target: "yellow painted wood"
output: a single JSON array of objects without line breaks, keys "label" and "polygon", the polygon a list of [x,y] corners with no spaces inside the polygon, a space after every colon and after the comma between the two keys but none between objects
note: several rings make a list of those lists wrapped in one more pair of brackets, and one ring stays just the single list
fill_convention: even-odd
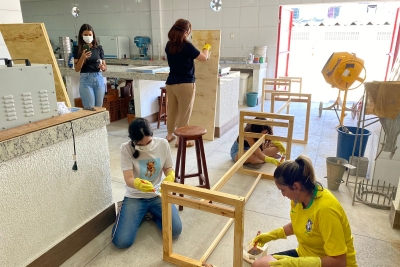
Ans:
[{"label": "yellow painted wood", "polygon": [[215,121],[216,113],[216,106],[218,83],[218,69],[220,56],[221,30],[192,30],[192,43],[197,49],[201,50],[205,43],[209,43],[211,47],[209,59],[205,62],[195,61],[196,92],[193,109],[189,124],[192,125],[201,126],[207,129],[207,133],[202,138],[206,140],[214,140]]},{"label": "yellow painted wood", "polygon": [[[0,24],[0,31],[3,37],[12,59],[29,59],[32,64],[52,64],[55,85],[57,100],[59,102],[65,102],[67,107],[71,107],[71,104],[55,57],[49,40],[47,32],[43,23],[25,23],[21,24]],[[23,63],[17,61],[17,64]]]}]

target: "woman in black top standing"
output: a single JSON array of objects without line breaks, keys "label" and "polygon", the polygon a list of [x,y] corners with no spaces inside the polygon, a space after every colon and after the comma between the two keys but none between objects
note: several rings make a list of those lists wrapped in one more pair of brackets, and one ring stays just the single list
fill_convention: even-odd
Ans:
[{"label": "woman in black top standing", "polygon": [[103,100],[105,93],[105,85],[102,74],[107,68],[104,59],[104,52],[102,46],[98,45],[97,42],[94,30],[89,24],[83,24],[79,30],[78,43],[78,47],[77,51],[74,51],[74,61],[75,71],[80,73],[80,82],[79,91],[82,101],[83,107],[86,109],[93,109],[95,105],[100,108],[103,104]]},{"label": "woman in black top standing", "polygon": [[[168,116],[167,126],[168,134],[166,138],[170,142],[176,139],[176,138],[173,134],[175,127],[182,127],[188,125],[192,110],[195,94],[195,90],[194,59],[201,61],[206,61],[211,47],[208,43],[203,48],[201,53],[187,40],[191,32],[191,24],[188,20],[180,19],[175,22],[168,34],[169,41],[166,46],[165,51],[167,55],[168,64],[170,68],[170,72],[166,82],[166,86],[168,101],[168,105],[167,118]],[[194,142],[188,142],[186,146],[193,146]],[[177,147],[179,142],[177,141],[175,145]]]}]

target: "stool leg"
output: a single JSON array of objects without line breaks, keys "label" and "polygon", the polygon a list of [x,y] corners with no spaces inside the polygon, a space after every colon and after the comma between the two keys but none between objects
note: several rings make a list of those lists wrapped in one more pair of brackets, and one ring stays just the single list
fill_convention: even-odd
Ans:
[{"label": "stool leg", "polygon": [[202,138],[200,138],[199,141],[200,151],[202,163],[203,171],[205,179],[206,188],[209,189],[210,189],[210,185],[209,180],[208,171],[206,163],[205,155],[204,151],[204,147]]},{"label": "stool leg", "polygon": [[[185,170],[186,152],[186,138],[180,137],[179,138],[179,143],[178,150],[181,150],[181,168],[180,173],[181,171],[180,178],[180,183],[183,184],[184,184],[185,174]],[[183,206],[179,206],[179,210],[181,211],[183,210]],[[185,195],[181,194],[179,195],[182,197]]]},{"label": "stool leg", "polygon": [[160,97],[159,105],[158,120],[157,125],[157,129],[159,129],[160,125],[161,118],[162,108],[162,97]]},{"label": "stool leg", "polygon": [[203,169],[201,159],[201,150],[200,146],[199,139],[196,139],[195,142],[196,155],[197,161],[199,183],[199,185],[204,185],[205,182],[202,177],[203,171]]}]

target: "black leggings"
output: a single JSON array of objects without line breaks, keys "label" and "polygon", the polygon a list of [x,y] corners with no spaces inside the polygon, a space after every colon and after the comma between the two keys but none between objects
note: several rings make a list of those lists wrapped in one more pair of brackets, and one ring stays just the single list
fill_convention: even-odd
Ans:
[{"label": "black leggings", "polygon": [[272,254],[273,255],[283,255],[293,257],[299,257],[299,256],[296,250],[294,249],[290,250],[289,250],[276,253]]}]

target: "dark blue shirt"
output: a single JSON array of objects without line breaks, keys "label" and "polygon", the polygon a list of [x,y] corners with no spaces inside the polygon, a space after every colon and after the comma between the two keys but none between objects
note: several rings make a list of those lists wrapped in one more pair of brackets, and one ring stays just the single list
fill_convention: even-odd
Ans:
[{"label": "dark blue shirt", "polygon": [[200,55],[200,51],[195,48],[191,43],[185,42],[184,43],[181,51],[175,54],[170,54],[168,50],[169,46],[169,41],[166,46],[165,51],[167,56],[168,64],[170,68],[170,72],[166,82],[166,84],[170,85],[184,83],[195,83],[195,76],[194,59]]},{"label": "dark blue shirt", "polygon": [[[86,59],[82,66],[80,73],[88,73],[99,72],[100,70],[100,60],[104,60],[104,53],[103,49],[101,45],[96,46],[98,47],[91,47],[90,49],[92,53],[90,57]],[[78,53],[78,49],[76,46],[76,48],[73,52],[74,59],[78,59],[80,58],[82,53]]]}]

